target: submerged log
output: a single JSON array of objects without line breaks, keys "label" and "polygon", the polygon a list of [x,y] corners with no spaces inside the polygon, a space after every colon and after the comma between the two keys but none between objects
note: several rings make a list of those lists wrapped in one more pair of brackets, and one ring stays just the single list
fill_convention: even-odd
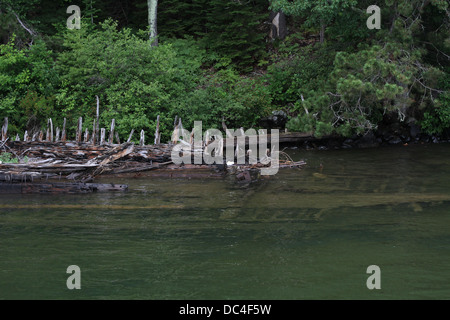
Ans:
[{"label": "submerged log", "polygon": [[121,191],[125,191],[129,188],[127,185],[119,184],[78,183],[60,183],[56,182],[48,183],[14,183],[0,182],[0,193],[38,193],[42,194],[65,193],[81,193],[102,192]]}]

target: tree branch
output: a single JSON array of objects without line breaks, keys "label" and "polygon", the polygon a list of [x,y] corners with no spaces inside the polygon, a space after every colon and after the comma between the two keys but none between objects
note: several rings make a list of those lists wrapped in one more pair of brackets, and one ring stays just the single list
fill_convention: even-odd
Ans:
[{"label": "tree branch", "polygon": [[19,23],[30,35],[34,37],[37,34],[34,31],[26,27],[24,23],[20,20],[19,16],[13,11],[12,11]]}]

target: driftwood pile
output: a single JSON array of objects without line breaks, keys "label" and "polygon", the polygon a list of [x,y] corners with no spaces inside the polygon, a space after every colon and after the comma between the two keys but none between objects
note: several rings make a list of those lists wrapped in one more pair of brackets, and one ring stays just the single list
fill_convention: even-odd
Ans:
[{"label": "driftwood pile", "polygon": [[[92,135],[86,130],[82,140],[82,119],[79,119],[75,137],[75,141],[68,141],[64,123],[62,133],[58,128],[55,138],[53,134],[53,124],[49,118],[45,139],[42,131],[29,135],[25,133],[23,142],[17,135],[15,141],[11,141],[7,134],[8,121],[6,117],[1,131],[0,152],[9,152],[15,156],[19,163],[0,163],[0,192],[60,192],[64,190],[68,192],[115,191],[127,190],[127,186],[110,184],[97,184],[91,183],[95,178],[101,175],[148,175],[150,171],[156,176],[183,177],[222,177],[227,174],[234,174],[239,181],[252,181],[258,177],[258,170],[263,165],[244,165],[228,167],[224,157],[223,163],[213,165],[201,164],[187,164],[177,165],[172,162],[171,153],[176,141],[166,144],[160,144],[159,120],[155,134],[155,140],[153,145],[145,145],[145,133],[141,131],[139,145],[135,145],[131,140],[134,130],[130,134],[126,143],[121,143],[118,134],[114,134],[115,120],[112,121],[109,138],[105,140],[106,134],[105,129],[98,130],[98,120],[94,122]],[[303,166],[304,162],[294,162],[288,157],[279,161],[280,167],[296,167]],[[208,142],[202,142],[202,148],[191,151],[192,156],[197,152],[203,152]],[[174,131],[182,127],[181,120],[176,119]],[[74,182],[64,184],[59,181],[63,179],[68,179]],[[100,131],[100,139],[96,137]]]}]

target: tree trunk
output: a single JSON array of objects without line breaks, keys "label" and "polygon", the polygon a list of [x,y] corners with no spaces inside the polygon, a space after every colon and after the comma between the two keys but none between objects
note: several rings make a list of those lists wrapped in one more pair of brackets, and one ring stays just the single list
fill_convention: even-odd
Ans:
[{"label": "tree trunk", "polygon": [[322,21],[324,20],[321,20],[320,33],[320,43],[323,44],[325,40],[325,30],[326,26],[324,22]]},{"label": "tree trunk", "polygon": [[151,45],[152,46],[156,46],[158,45],[157,34],[157,8],[158,0],[147,0],[148,4],[148,21],[150,30],[149,34],[149,38]]}]

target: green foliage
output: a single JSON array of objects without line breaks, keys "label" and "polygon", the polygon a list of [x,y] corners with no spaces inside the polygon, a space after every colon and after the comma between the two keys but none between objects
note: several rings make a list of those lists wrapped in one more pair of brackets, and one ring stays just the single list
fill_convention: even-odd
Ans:
[{"label": "green foliage", "polygon": [[440,83],[445,90],[436,100],[436,105],[428,107],[424,113],[423,118],[420,122],[420,124],[423,130],[430,135],[443,133],[445,130],[450,128],[450,75],[446,73],[446,76],[441,78]]},{"label": "green foliage", "polygon": [[[362,43],[357,47],[349,47],[336,53],[332,71],[326,81],[317,86],[317,90],[304,93],[305,101],[300,103],[294,89],[281,91],[291,93],[290,100],[298,99],[291,109],[298,113],[298,118],[293,118],[287,125],[292,130],[314,131],[317,136],[333,132],[346,136],[354,134],[362,134],[370,130],[374,130],[385,114],[397,114],[400,122],[409,114],[419,107],[434,106],[425,114],[423,126],[441,132],[447,124],[446,94],[441,95],[438,100],[432,97],[439,91],[438,79],[445,73],[440,62],[436,61],[436,66],[424,64],[423,60],[427,52],[422,43],[417,41],[417,34],[423,34],[420,17],[417,17],[422,1],[395,1],[395,5],[383,11],[383,19],[393,21],[390,30],[381,30],[377,35],[377,43]],[[275,1],[276,3],[286,5],[285,10],[296,14],[309,9],[306,2],[298,0],[289,4],[284,1]],[[341,46],[345,38],[352,38],[345,35],[346,26],[341,27],[336,25],[329,30],[338,30],[342,36],[337,47]],[[441,24],[429,22],[439,29],[449,24],[443,12],[439,11]],[[440,44],[427,43],[438,51],[437,57],[445,57],[439,49],[444,47]],[[435,2],[441,10],[448,8],[441,2]],[[339,9],[333,17],[334,21],[340,21]],[[443,39],[444,33],[448,37],[448,27],[438,38]],[[293,79],[284,82],[292,87]],[[347,17],[348,13],[344,12],[341,17]],[[361,32],[361,38],[368,34]],[[365,1],[358,1],[362,5]],[[327,4],[333,5],[334,1]]]},{"label": "green foliage", "polygon": [[[408,115],[417,118],[425,131],[434,134],[443,132],[449,125],[450,110],[448,88],[450,37],[449,6],[446,0],[328,0],[308,1],[304,0],[240,1],[205,0],[159,1],[158,8],[159,47],[150,47],[148,39],[147,1],[83,0],[79,4],[82,11],[82,29],[69,31],[64,25],[68,16],[64,9],[73,2],[66,0],[53,4],[52,0],[0,0],[0,118],[10,117],[9,134],[45,127],[50,116],[55,126],[60,126],[64,117],[68,119],[68,135],[73,135],[77,118],[83,117],[83,125],[91,131],[96,107],[96,95],[100,97],[101,126],[108,129],[112,119],[116,118],[116,129],[123,138],[127,137],[131,129],[146,131],[148,141],[152,141],[157,115],[161,118],[162,141],[170,137],[174,116],[182,117],[184,128],[190,128],[194,121],[203,121],[204,127],[220,128],[223,117],[228,127],[257,127],[260,119],[274,110],[284,110],[291,118],[286,126],[292,131],[312,132],[319,137],[333,132],[347,136],[375,129],[384,116],[398,115],[398,122]],[[289,36],[284,40],[267,43],[269,4],[273,10],[282,10],[293,17],[288,18]],[[365,24],[367,18],[366,7],[375,4],[382,8],[382,30],[369,30]],[[326,27],[326,43],[316,44],[320,27]],[[19,23],[17,17],[40,35],[31,37]]]},{"label": "green foliage", "polygon": [[[300,99],[301,94],[305,96],[322,88],[332,69],[333,56],[333,50],[323,48],[315,49],[310,46],[302,48],[296,48],[295,45],[290,44],[291,39],[287,39],[285,44],[280,47],[279,52],[281,60],[269,66],[266,78],[269,90],[272,96],[273,104],[279,109],[294,106]],[[294,110],[298,109],[297,106]]]},{"label": "green foliage", "polygon": [[427,133],[431,135],[436,134],[440,134],[446,129],[450,128],[450,95],[448,93],[444,95],[436,106],[433,111],[425,112],[423,120],[420,123],[423,130]]},{"label": "green foliage", "polygon": [[20,163],[18,162],[24,163],[28,163],[28,158],[26,155],[20,162],[19,159],[17,157],[13,156],[13,154],[7,152],[3,152],[1,153],[0,154],[0,163]]},{"label": "green foliage", "polygon": [[[267,29],[262,27],[268,16],[267,8],[269,4],[264,0],[249,1],[217,0],[210,1],[202,0],[187,0],[179,1],[169,0],[160,2],[158,10],[159,21],[164,21],[158,28],[161,37],[175,37],[182,38],[189,36],[199,39],[210,55],[217,55],[218,59],[223,58],[228,59],[237,70],[244,73],[252,71],[259,61],[265,57],[265,43],[264,39]],[[220,68],[224,64],[220,64],[215,67]]]},{"label": "green foliage", "polygon": [[13,124],[10,128],[10,133],[17,133],[18,128],[22,128],[26,126],[28,117],[32,116],[37,117],[39,121],[46,122],[48,116],[53,114],[54,103],[54,99],[53,95],[58,84],[58,76],[56,72],[53,68],[54,63],[52,59],[53,52],[47,49],[46,44],[41,40],[37,39],[34,45],[28,49],[17,49],[14,45],[15,36],[10,42],[4,45],[0,45],[0,117],[10,117]]},{"label": "green foliage", "polygon": [[[117,130],[121,136],[126,136],[132,129],[139,130],[144,129],[149,138],[154,134],[156,117],[160,115],[160,128],[163,140],[169,139],[173,125],[173,118],[177,115],[182,118],[186,128],[190,127],[194,121],[204,121],[204,126],[213,127],[219,125],[223,116],[231,124],[239,123],[239,126],[254,125],[259,117],[269,108],[269,104],[261,88],[256,86],[254,81],[243,79],[229,67],[215,74],[209,74],[202,69],[202,65],[211,61],[204,48],[196,41],[192,39],[161,41],[158,47],[150,47],[146,38],[141,38],[125,28],[118,30],[117,23],[109,20],[99,25],[101,29],[88,32],[83,30],[69,30],[64,34],[66,51],[60,54],[57,61],[57,69],[61,76],[61,87],[56,96],[57,104],[63,115],[71,119],[76,119],[81,116],[88,127],[91,128],[96,106],[95,95],[99,96],[101,103],[101,126],[108,128],[112,119],[116,118]],[[259,96],[253,96],[255,92],[262,92]],[[71,123],[73,130],[76,123]]]},{"label": "green foliage", "polygon": [[19,162],[17,158],[13,157],[12,153],[4,152],[0,154],[0,162],[3,163],[17,163]]},{"label": "green foliage", "polygon": [[271,110],[270,97],[268,92],[258,79],[241,78],[237,73],[228,68],[206,78],[202,86],[186,95],[183,99],[178,100],[174,107],[174,114],[181,116],[184,121],[186,127],[192,127],[195,121],[202,121],[204,127],[211,128],[221,128],[221,119],[223,118],[229,128],[236,128],[243,127],[248,128],[256,126],[258,121],[261,117],[269,114]]},{"label": "green foliage", "polygon": [[[271,8],[276,11],[280,10],[289,15],[305,17],[305,26],[309,27],[314,26],[318,27],[330,25],[337,17],[344,18],[349,16],[348,13],[350,8],[354,7],[359,2],[356,0],[319,0],[315,1],[305,0],[297,0],[293,1],[287,0],[271,0]],[[340,29],[349,30],[354,32],[355,31],[348,28],[352,26],[346,20],[346,24],[340,25]],[[344,14],[345,11],[348,14]]]}]

